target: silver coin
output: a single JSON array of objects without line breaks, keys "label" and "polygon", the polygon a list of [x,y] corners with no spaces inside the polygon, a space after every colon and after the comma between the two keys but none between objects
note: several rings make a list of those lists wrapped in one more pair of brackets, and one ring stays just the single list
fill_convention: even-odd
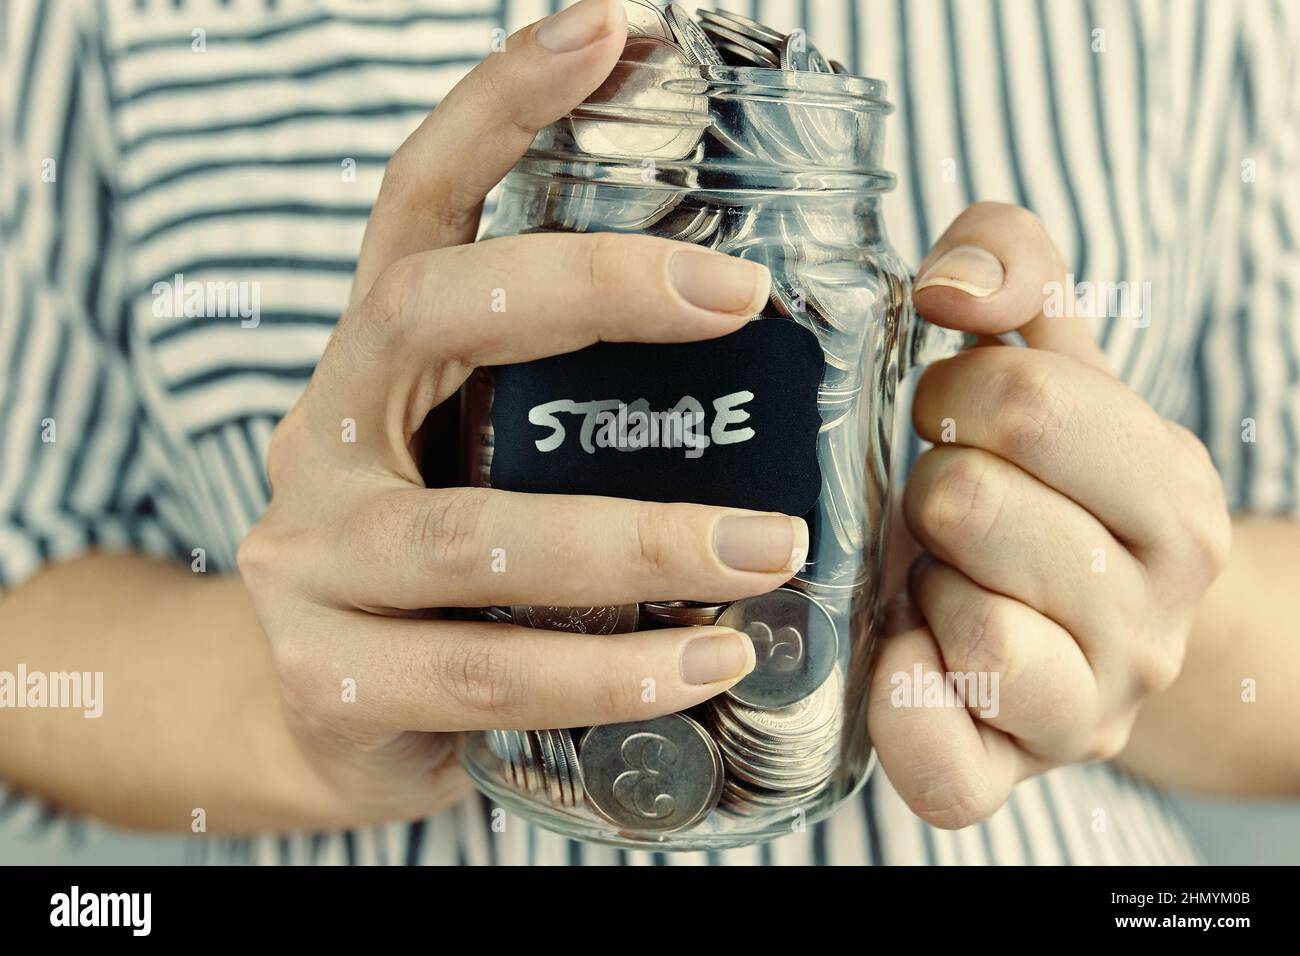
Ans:
[{"label": "silver coin", "polygon": [[665,9],[665,16],[672,30],[675,39],[682,46],[693,61],[701,65],[712,66],[724,66],[725,62],[707,36],[694,21],[686,10],[678,4],[672,3]]},{"label": "silver coin", "polygon": [[753,816],[776,813],[811,804],[826,790],[827,781],[806,789],[795,791],[773,791],[758,787],[744,785],[736,781],[728,780],[723,792],[720,809],[737,816]]},{"label": "silver coin", "polygon": [[581,804],[583,792],[578,766],[578,755],[570,731],[566,729],[555,729],[544,732],[550,735],[553,747],[560,768],[563,793],[563,804],[568,807],[576,807]]},{"label": "silver coin", "polygon": [[488,620],[500,623],[513,623],[513,617],[509,608],[498,606],[483,607],[479,609],[481,616]]},{"label": "silver coin", "polygon": [[671,28],[657,5],[649,0],[624,0],[629,35],[652,36],[667,40],[674,40]]},{"label": "silver coin", "polygon": [[722,758],[717,746],[704,728],[686,715],[675,714],[651,720],[593,727],[584,735],[578,756],[588,801],[600,815],[622,828],[633,831],[670,832],[694,825],[716,806],[723,785]]},{"label": "silver coin", "polygon": [[840,747],[839,734],[829,736],[813,749],[802,748],[788,753],[780,753],[755,747],[751,739],[742,737],[741,732],[715,715],[710,724],[722,754],[728,773],[735,774],[739,768],[757,776],[750,778],[775,786],[787,788],[809,782],[822,776],[836,761]]},{"label": "silver coin", "polygon": [[833,726],[842,706],[843,680],[834,668],[827,679],[814,693],[785,707],[773,709],[753,707],[732,699],[716,698],[710,703],[716,712],[733,720],[745,729],[746,733],[757,738],[760,743],[769,742],[785,747],[813,738],[824,737],[828,727]]},{"label": "silver coin", "polygon": [[558,758],[548,731],[531,731],[527,734],[534,742],[539,761],[540,772],[544,791],[554,804],[563,805],[564,795]]},{"label": "silver coin", "polygon": [[724,60],[725,65],[738,66],[749,66],[767,69],[775,68],[769,59],[762,57],[743,47],[724,41],[720,41],[717,46],[718,51],[729,56],[731,60]]},{"label": "silver coin", "polygon": [[763,24],[742,15],[723,10],[715,10],[697,9],[696,14],[705,24],[712,23],[727,27],[751,39],[770,47],[778,47],[786,40],[783,34]]},{"label": "silver coin", "polygon": [[685,601],[670,601],[666,602],[647,602],[642,605],[642,612],[647,619],[674,626],[706,626],[713,625],[726,608],[726,604],[707,604]]},{"label": "silver coin", "polygon": [[704,83],[692,58],[675,42],[652,36],[631,36],[625,44],[622,57],[600,87],[589,98],[572,111],[568,120],[574,142],[582,151],[592,155],[670,161],[682,160],[694,153],[709,123],[708,102],[701,94]]},{"label": "silver coin", "polygon": [[514,623],[533,628],[578,633],[603,635],[628,633],[636,630],[639,618],[637,604],[616,606],[578,607],[555,606],[515,605],[510,608]]},{"label": "silver coin", "polygon": [[503,762],[509,762],[509,751],[504,740],[504,732],[496,730],[487,731],[487,744],[491,753]]},{"label": "silver coin", "polygon": [[803,72],[833,73],[829,62],[804,34],[795,33],[786,37],[781,49],[780,63],[783,70]]},{"label": "silver coin", "polygon": [[720,43],[726,43],[743,48],[751,52],[756,57],[766,62],[773,68],[780,68],[780,52],[724,26],[705,24],[702,29],[711,41],[716,45]]},{"label": "silver coin", "polygon": [[753,671],[725,693],[741,702],[758,708],[776,708],[790,705],[812,694],[830,675],[838,657],[838,638],[834,622],[822,605],[803,593],[785,587],[767,594],[734,602],[717,620],[718,625],[745,632],[754,643],[757,663]]}]

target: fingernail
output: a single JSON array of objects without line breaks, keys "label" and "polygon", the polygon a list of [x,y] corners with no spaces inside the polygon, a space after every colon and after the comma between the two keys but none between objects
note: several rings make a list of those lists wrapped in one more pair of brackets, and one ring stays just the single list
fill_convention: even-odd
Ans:
[{"label": "fingernail", "polygon": [[691,304],[708,310],[752,316],[759,313],[767,301],[770,288],[770,273],[762,264],[720,253],[681,251],[673,255],[669,265],[670,281],[678,293]]},{"label": "fingernail", "polygon": [[575,51],[588,45],[611,32],[615,25],[620,6],[615,0],[581,0],[575,4],[544,19],[538,27],[536,37],[541,46],[553,53],[563,53]]},{"label": "fingernail", "polygon": [[723,517],[716,526],[714,534],[714,550],[721,561],[735,570],[765,572],[796,571],[803,566],[807,556],[809,540],[807,526],[801,518],[780,515],[766,516],[746,516],[737,515]]},{"label": "fingernail", "polygon": [[752,642],[747,635],[734,631],[719,632],[696,638],[686,645],[681,656],[680,668],[683,681],[688,684],[701,685],[740,678],[749,673],[755,665],[755,655]]},{"label": "fingernail", "polygon": [[976,297],[985,297],[1001,288],[1005,279],[1005,271],[999,259],[988,251],[976,246],[962,245],[947,251],[936,260],[919,276],[913,289],[914,293],[930,287],[943,286],[953,288]]},{"label": "fingernail", "polygon": [[923,617],[913,603],[907,591],[902,591],[891,599],[883,610],[882,637],[886,639],[918,628],[926,624]]}]

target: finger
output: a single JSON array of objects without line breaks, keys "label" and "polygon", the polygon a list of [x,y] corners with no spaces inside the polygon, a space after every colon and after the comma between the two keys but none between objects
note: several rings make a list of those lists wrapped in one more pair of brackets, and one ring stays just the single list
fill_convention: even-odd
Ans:
[{"label": "finger", "polygon": [[303,555],[324,595],[342,596],[367,609],[530,604],[597,606],[672,599],[723,601],[765,593],[783,584],[806,560],[809,532],[802,518],[691,504],[666,504],[599,497],[525,494],[483,489],[402,489],[385,492],[359,509],[345,527],[336,553]]},{"label": "finger", "polygon": [[988,336],[1018,328],[1030,346],[1068,355],[1101,369],[1108,368],[1103,354],[1095,343],[1087,319],[1070,315],[1044,315],[1045,305],[1074,294],[1060,253],[1038,218],[1019,206],[987,202],[968,207],[947,229],[921,264],[913,290],[914,303],[927,320],[946,327]]},{"label": "finger", "polygon": [[1202,508],[1197,497],[1200,486],[1185,479],[1190,467],[1200,474],[1201,466],[1146,402],[1116,379],[1063,356],[1021,349],[984,347],[932,364],[919,381],[913,405],[913,422],[920,436],[932,442],[952,442],[994,453],[1084,507],[1140,557],[1165,556],[1175,559],[1189,523]]},{"label": "finger", "polygon": [[463,78],[390,159],[367,229],[353,285],[352,302],[360,301],[386,266],[410,253],[473,240],[485,196],[525,152],[537,131],[557,120],[594,91],[608,75],[624,46],[627,19],[619,0],[585,0],[519,31]]},{"label": "finger", "polygon": [[331,447],[346,454],[337,441],[338,420],[349,417],[357,423],[357,444],[401,454],[429,411],[456,391],[474,367],[514,363],[576,350],[599,341],[678,342],[714,338],[736,330],[765,304],[771,278],[763,265],[686,244],[647,236],[606,234],[510,236],[407,257],[388,269],[364,302],[343,317],[313,377],[310,398]]},{"label": "finger", "polygon": [[904,515],[914,536],[927,550],[986,588],[1034,608],[1075,636],[1092,662],[1100,666],[1123,652],[1123,639],[1144,614],[1148,603],[1145,575],[1140,565],[1098,520],[1073,501],[993,454],[974,448],[936,446],[917,459],[904,493]]},{"label": "finger", "polygon": [[985,588],[943,561],[922,559],[914,567],[909,590],[936,640],[947,672],[962,676],[954,685],[962,688],[968,711],[990,726],[1013,736],[1022,747],[1053,763],[1065,762],[1087,749],[1089,732],[1100,722],[1101,710],[1097,681],[1082,651],[1068,632],[1027,605]]},{"label": "finger", "polygon": [[[317,634],[276,645],[277,663],[292,700],[319,719],[356,737],[387,728],[416,731],[567,728],[646,719],[689,709],[736,683],[754,667],[753,643],[743,633],[720,627],[673,628],[614,636],[596,636],[537,630],[490,623],[432,622],[359,615],[350,616],[344,630],[321,642]],[[355,701],[343,703],[337,687],[348,677],[355,681]]]},{"label": "finger", "polygon": [[979,721],[962,706],[926,706],[924,695],[916,695],[918,673],[923,687],[928,680],[943,681],[945,669],[939,647],[923,621],[887,637],[878,643],[867,712],[870,737],[891,784],[914,813],[933,826],[957,830],[988,818],[1004,803],[1016,781],[1030,771],[1025,765],[1027,758],[1007,735]]}]

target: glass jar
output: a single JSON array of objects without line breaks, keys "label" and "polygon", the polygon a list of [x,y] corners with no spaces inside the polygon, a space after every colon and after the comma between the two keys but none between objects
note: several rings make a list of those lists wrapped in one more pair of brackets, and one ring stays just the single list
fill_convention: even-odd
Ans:
[{"label": "glass jar", "polygon": [[[499,208],[484,238],[545,231],[646,233],[691,242],[767,264],[774,280],[769,306],[746,326],[791,323],[820,350],[808,404],[817,411],[807,441],[821,475],[806,514],[811,542],[806,563],[780,591],[725,606],[673,601],[618,608],[485,608],[488,619],[613,636],[637,628],[714,623],[736,626],[754,638],[758,666],[741,684],[687,714],[607,727],[465,734],[461,760],[478,786],[499,804],[547,828],[579,839],[654,849],[722,849],[777,837],[824,817],[861,787],[875,761],[866,729],[866,700],[881,569],[899,372],[919,350],[906,270],[890,246],[882,217],[882,195],[895,181],[881,166],[885,117],[892,111],[880,81],[843,75],[687,64],[632,43],[608,81],[569,116],[542,131],[503,184]],[[494,371],[480,368],[466,384],[461,401],[466,483],[491,485],[504,450],[493,422]],[[792,390],[779,361],[747,372]],[[635,346],[648,364],[672,346]],[[697,500],[751,508],[752,503],[710,500],[707,479]],[[562,486],[518,488],[588,493]]]}]

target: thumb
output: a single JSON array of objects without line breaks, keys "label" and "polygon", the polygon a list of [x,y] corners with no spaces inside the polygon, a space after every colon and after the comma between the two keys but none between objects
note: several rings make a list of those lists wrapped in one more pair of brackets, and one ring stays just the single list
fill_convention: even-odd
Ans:
[{"label": "thumb", "polygon": [[600,86],[616,64],[626,39],[626,16],[622,0],[582,0],[574,5],[518,31],[463,78],[389,159],[380,192],[368,223],[352,291],[353,303],[365,295],[379,273],[395,260],[409,254],[473,241],[484,198],[526,151],[538,130],[561,118]]},{"label": "thumb", "polygon": [[1105,370],[1108,366],[1085,318],[1044,314],[1045,303],[1054,296],[1073,295],[1073,289],[1067,287],[1065,266],[1060,253],[1038,218],[1021,207],[999,203],[980,203],[967,208],[942,235],[919,268],[912,296],[919,313],[936,325],[986,336],[1018,329],[1031,347],[1065,354]]}]

